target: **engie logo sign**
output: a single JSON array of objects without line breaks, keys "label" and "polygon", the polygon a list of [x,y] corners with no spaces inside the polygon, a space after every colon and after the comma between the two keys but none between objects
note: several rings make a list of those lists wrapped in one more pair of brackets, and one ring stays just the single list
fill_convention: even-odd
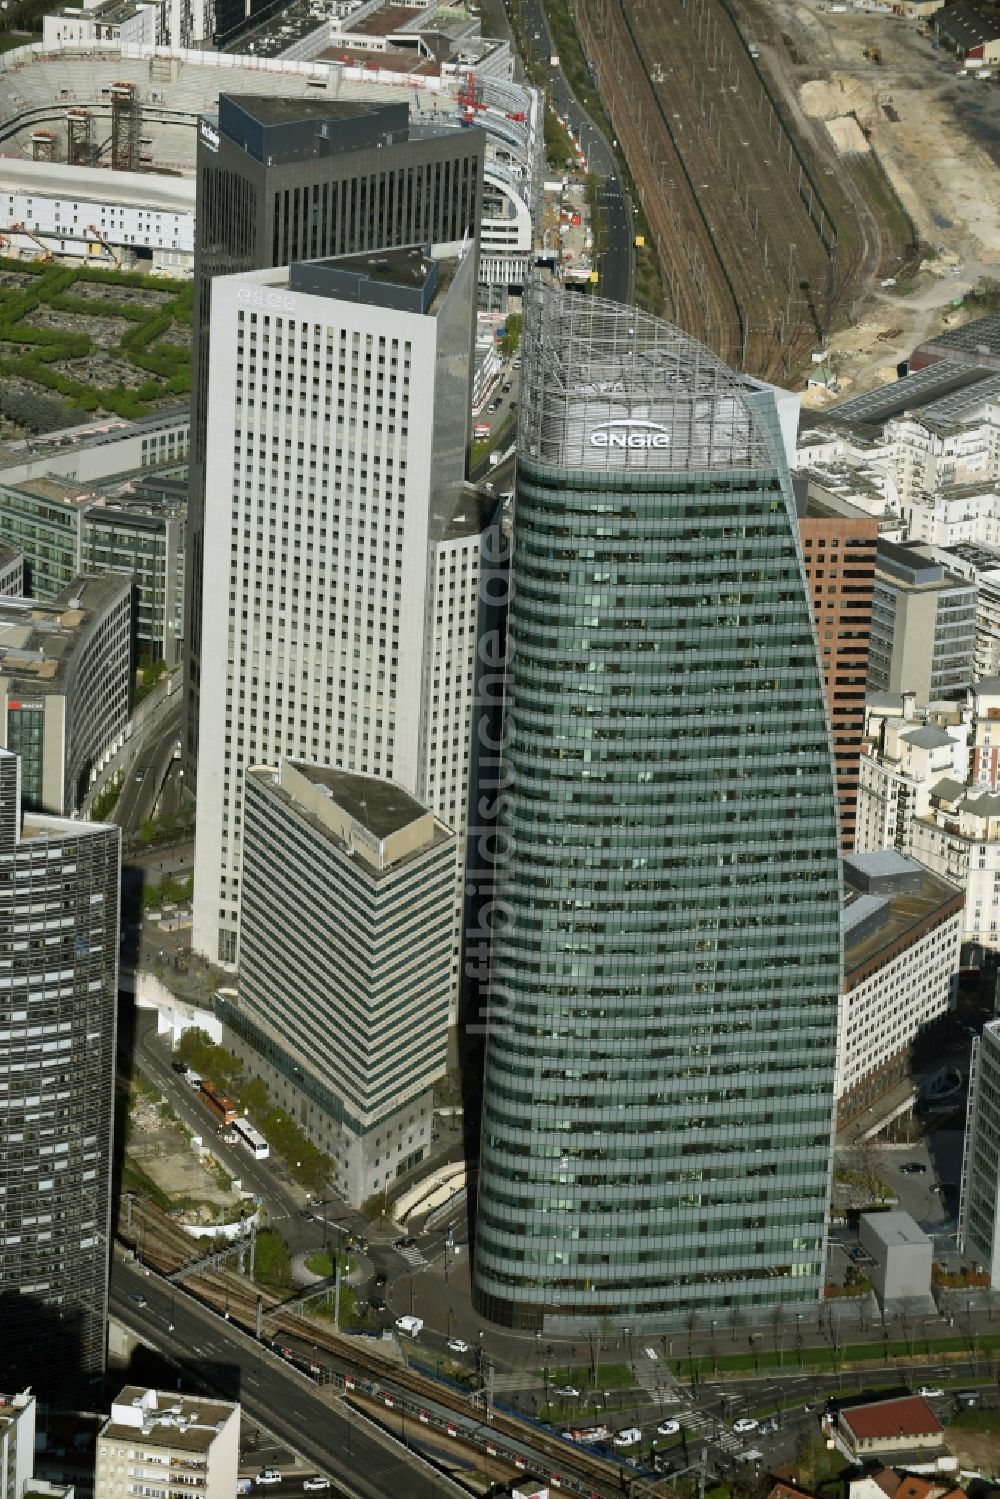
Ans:
[{"label": "engie logo sign", "polygon": [[218,131],[210,124],[206,121],[202,120],[200,123],[200,136],[203,143],[210,149],[215,152],[219,150],[220,139]]},{"label": "engie logo sign", "polygon": [[619,419],[600,424],[589,433],[589,445],[600,448],[663,449],[670,445],[670,437],[666,428],[657,423],[636,419]]}]

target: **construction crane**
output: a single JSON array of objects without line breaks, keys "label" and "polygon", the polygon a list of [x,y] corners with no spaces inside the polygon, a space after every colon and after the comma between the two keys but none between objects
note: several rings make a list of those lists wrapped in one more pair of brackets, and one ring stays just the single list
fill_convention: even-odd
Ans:
[{"label": "construction crane", "polygon": [[106,238],[103,234],[95,225],[87,226],[87,233],[93,236],[98,243],[108,254],[114,263],[115,269],[121,270],[121,257],[114,247]]},{"label": "construction crane", "polygon": [[32,230],[22,223],[14,223],[9,226],[12,233],[19,233],[32,240],[37,244],[42,252],[40,259],[44,263],[53,261],[53,253],[41,238]]}]

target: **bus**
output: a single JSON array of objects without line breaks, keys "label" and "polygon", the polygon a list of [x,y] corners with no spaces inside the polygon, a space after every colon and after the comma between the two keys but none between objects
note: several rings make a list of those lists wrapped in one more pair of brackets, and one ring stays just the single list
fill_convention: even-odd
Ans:
[{"label": "bus", "polygon": [[238,1138],[238,1143],[242,1145],[258,1160],[264,1159],[269,1156],[269,1146],[266,1140],[247,1118],[239,1117],[233,1123],[233,1129]]},{"label": "bus", "polygon": [[200,1083],[199,1091],[204,1101],[221,1123],[224,1128],[235,1122],[239,1116],[238,1106],[233,1099],[218,1089],[207,1079],[203,1079]]}]

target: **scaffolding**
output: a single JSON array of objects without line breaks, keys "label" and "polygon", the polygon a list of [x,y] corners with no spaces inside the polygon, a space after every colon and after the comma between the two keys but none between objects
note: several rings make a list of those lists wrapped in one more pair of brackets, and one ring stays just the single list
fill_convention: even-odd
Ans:
[{"label": "scaffolding", "polygon": [[111,170],[137,171],[139,156],[140,108],[136,87],[132,82],[118,82],[111,84]]},{"label": "scaffolding", "polygon": [[73,107],[67,110],[66,118],[67,130],[67,163],[71,165],[90,166],[93,160],[92,129],[92,119],[89,111],[81,107]]},{"label": "scaffolding", "polygon": [[46,161],[51,162],[55,160],[56,134],[47,130],[37,129],[32,132],[30,138],[32,150],[32,160],[37,161]]}]

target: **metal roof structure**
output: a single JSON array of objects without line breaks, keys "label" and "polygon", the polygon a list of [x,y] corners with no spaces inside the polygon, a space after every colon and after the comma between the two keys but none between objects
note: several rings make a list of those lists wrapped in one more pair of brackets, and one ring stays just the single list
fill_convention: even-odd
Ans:
[{"label": "metal roof structure", "polygon": [[751,468],[773,473],[779,465],[777,424],[769,425],[760,408],[760,396],[771,388],[734,372],[716,355],[678,327],[617,301],[566,295],[536,275],[527,287],[519,453],[531,462],[599,469],[647,470],[657,472]]}]

